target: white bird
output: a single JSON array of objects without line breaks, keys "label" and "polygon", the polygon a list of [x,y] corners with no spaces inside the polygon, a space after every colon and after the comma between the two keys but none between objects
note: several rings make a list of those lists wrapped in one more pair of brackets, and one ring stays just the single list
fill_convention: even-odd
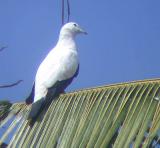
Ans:
[{"label": "white bird", "polygon": [[65,88],[72,82],[73,78],[77,76],[78,74],[79,68],[79,64],[77,48],[75,41],[75,36],[78,34],[82,33],[86,34],[86,32],[82,29],[80,27],[77,23],[73,22],[69,22],[62,27],[60,32],[59,39],[55,47],[50,51],[46,57],[42,62],[39,67],[36,74],[35,81],[32,91],[30,95],[26,100],[26,103],[29,104],[33,102],[30,113],[29,114],[28,119],[36,117],[41,107],[44,102],[49,91],[50,90],[54,91],[53,97],[54,96],[55,96],[63,92],[64,92]]}]

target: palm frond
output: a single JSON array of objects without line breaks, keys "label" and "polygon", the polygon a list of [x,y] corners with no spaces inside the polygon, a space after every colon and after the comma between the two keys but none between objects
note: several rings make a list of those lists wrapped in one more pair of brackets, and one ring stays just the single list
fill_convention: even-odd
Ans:
[{"label": "palm frond", "polygon": [[12,122],[0,140],[4,143],[11,131],[18,125],[13,136],[9,143],[9,147],[42,147],[63,147],[67,148],[78,147],[103,147],[126,148],[131,146],[136,148],[141,147],[155,146],[160,140],[158,133],[159,128],[160,130],[160,80],[156,79],[157,80],[149,80],[126,83],[105,86],[82,90],[60,95],[57,99],[54,98],[50,104],[46,104],[32,127],[28,125],[28,122],[25,117],[30,110],[30,106],[26,106],[24,103],[12,105],[12,113],[19,115]]},{"label": "palm frond", "polygon": [[0,122],[1,124],[2,120],[4,120],[8,115],[10,111],[10,108],[12,105],[13,104],[8,101],[3,100],[5,101],[0,101]]}]

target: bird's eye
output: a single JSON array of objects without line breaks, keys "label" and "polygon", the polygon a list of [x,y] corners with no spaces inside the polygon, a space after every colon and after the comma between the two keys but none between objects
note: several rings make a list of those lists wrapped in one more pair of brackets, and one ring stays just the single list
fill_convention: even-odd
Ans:
[{"label": "bird's eye", "polygon": [[76,27],[77,27],[77,24],[74,23],[73,25]]}]

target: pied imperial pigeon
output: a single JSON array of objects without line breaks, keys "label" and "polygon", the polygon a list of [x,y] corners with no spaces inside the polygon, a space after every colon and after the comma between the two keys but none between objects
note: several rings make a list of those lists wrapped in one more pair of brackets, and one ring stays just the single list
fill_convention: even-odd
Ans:
[{"label": "pied imperial pigeon", "polygon": [[30,95],[26,100],[27,105],[32,103],[31,110],[28,116],[28,120],[29,119],[35,118],[43,104],[47,98],[46,97],[50,90],[52,91],[53,98],[61,93],[64,92],[65,88],[72,82],[73,78],[77,76],[78,75],[79,67],[79,62],[78,58],[77,47],[75,41],[76,34],[77,35],[83,33],[83,34],[87,34],[84,30],[80,28],[80,27],[77,23],[73,22],[70,22],[61,27],[61,31],[60,29],[59,39],[55,47],[50,51],[46,57],[42,62],[39,67],[36,74],[34,86],[33,85],[32,91]]}]

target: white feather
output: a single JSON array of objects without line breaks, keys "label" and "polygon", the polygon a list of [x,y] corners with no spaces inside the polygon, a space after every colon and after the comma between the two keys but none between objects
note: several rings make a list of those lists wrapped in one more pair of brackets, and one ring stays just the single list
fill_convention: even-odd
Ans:
[{"label": "white feather", "polygon": [[53,87],[56,83],[58,81],[66,80],[73,77],[77,70],[79,64],[76,44],[74,39],[77,34],[82,33],[86,34],[78,25],[78,24],[71,22],[63,26],[60,32],[59,39],[57,45],[53,48],[42,62],[38,68],[35,80],[34,102],[31,109],[27,119],[36,117],[46,97],[49,88]]},{"label": "white feather", "polygon": [[40,65],[37,71],[36,77],[35,80],[35,91],[34,102],[35,102],[42,98],[46,98],[45,97],[48,91],[48,88],[52,87],[57,81],[67,80],[68,79],[72,77],[75,73],[78,67],[78,62],[79,64],[77,49],[75,41],[75,36],[79,33],[85,33],[78,25],[77,23],[75,26],[75,23],[67,23],[67,24],[63,26],[60,33],[58,42],[56,46],[52,49]]},{"label": "white feather", "polygon": [[46,96],[48,88],[52,87],[57,81],[60,81],[68,79],[74,75],[78,67],[78,56],[75,45],[73,48],[63,47],[63,48],[58,45],[53,49],[52,49],[45,59],[44,60],[39,67],[36,75],[35,86],[35,97],[34,102]]}]

